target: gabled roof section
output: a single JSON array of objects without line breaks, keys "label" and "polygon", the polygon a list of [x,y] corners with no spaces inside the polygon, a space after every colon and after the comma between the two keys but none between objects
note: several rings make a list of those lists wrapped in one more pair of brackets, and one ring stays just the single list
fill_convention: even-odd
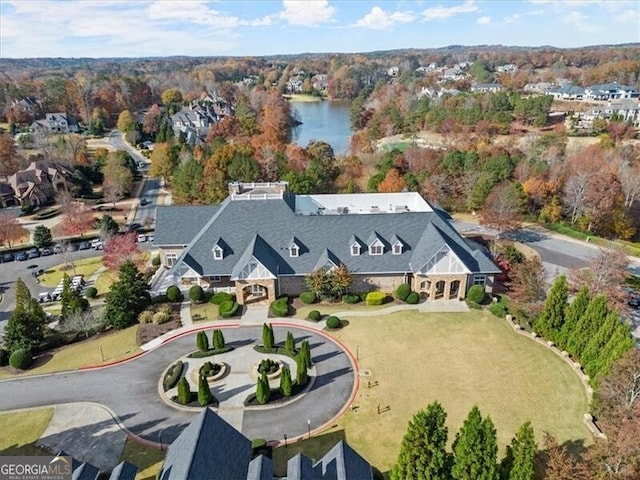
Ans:
[{"label": "gabled roof section", "polygon": [[385,246],[385,243],[383,239],[376,231],[372,231],[368,238],[367,243],[367,244],[370,248],[373,245],[381,244],[381,245]]},{"label": "gabled roof section", "polygon": [[235,265],[231,273],[232,280],[244,278],[248,278],[246,269],[251,262],[254,261],[264,268],[268,275],[262,274],[258,277],[253,278],[276,278],[279,272],[279,267],[278,256],[268,244],[264,241],[260,235],[255,235],[245,251]]},{"label": "gabled roof section", "polygon": [[154,245],[161,247],[175,245],[183,246],[189,244],[208,221],[220,207],[218,206],[159,206],[156,210],[156,228],[154,240]]},{"label": "gabled roof section", "polygon": [[349,246],[357,245],[361,247],[365,245],[359,238],[359,237],[354,234],[355,235],[352,235],[349,241]]},{"label": "gabled roof section", "polygon": [[370,464],[348,445],[341,440],[319,461],[314,465],[314,469],[317,473],[317,478],[323,479],[342,480],[358,479],[359,480],[373,480],[373,473]]},{"label": "gabled roof section", "polygon": [[79,465],[78,467],[73,469],[72,474],[72,480],[97,480],[100,474],[100,470],[96,467],[85,462]]},{"label": "gabled roof section", "polygon": [[114,468],[111,473],[109,480],[134,480],[138,470],[138,467],[127,461],[123,461]]},{"label": "gabled roof section", "polygon": [[309,458],[299,453],[287,461],[287,480],[309,480],[315,478],[312,462]]},{"label": "gabled roof section", "polygon": [[261,454],[250,462],[247,475],[247,480],[273,480],[273,467],[272,460],[264,455]]},{"label": "gabled roof section", "polygon": [[205,479],[216,480],[243,479],[247,478],[248,465],[251,457],[251,442],[239,432],[208,408],[205,408],[193,422],[189,424],[170,446],[159,476],[160,480],[200,480]]},{"label": "gabled roof section", "polygon": [[325,249],[320,256],[313,270],[317,270],[323,268],[330,269],[338,267],[341,263],[339,259],[329,250]]}]

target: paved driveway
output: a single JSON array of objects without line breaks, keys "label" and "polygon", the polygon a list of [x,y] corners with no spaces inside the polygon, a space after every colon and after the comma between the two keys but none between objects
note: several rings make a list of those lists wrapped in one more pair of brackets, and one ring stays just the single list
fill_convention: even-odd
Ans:
[{"label": "paved driveway", "polygon": [[[130,431],[148,440],[171,442],[193,418],[196,412],[178,410],[164,403],[158,395],[158,383],[163,370],[177,358],[195,349],[195,333],[172,341],[129,362],[106,368],[0,381],[0,410],[6,410],[82,401],[101,403],[110,408]],[[307,338],[311,345],[311,353],[317,369],[317,376],[313,388],[304,396],[284,407],[258,411],[246,410],[242,423],[242,432],[249,438],[265,438],[269,440],[281,440],[284,432],[290,437],[306,434],[310,420],[312,430],[333,419],[349,400],[356,378],[349,356],[334,343],[318,333],[293,327],[287,328],[275,328],[276,341],[283,342],[287,329],[292,332],[297,342]],[[224,329],[227,345],[245,345],[249,342],[256,343],[261,339],[261,327],[234,327]]]}]

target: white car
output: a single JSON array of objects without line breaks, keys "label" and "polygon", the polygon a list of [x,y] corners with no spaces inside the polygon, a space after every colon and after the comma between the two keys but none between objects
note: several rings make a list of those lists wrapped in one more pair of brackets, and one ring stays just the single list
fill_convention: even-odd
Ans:
[{"label": "white car", "polygon": [[139,234],[137,237],[137,242],[142,243],[147,241],[147,239],[146,235],[142,234]]},{"label": "white car", "polygon": [[98,239],[94,239],[91,243],[91,248],[95,250],[99,250],[103,249],[103,244],[102,240]]}]

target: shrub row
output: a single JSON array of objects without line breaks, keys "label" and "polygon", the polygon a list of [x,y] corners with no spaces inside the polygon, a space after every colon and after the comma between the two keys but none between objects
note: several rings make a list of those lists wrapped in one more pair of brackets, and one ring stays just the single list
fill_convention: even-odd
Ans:
[{"label": "shrub row", "polygon": [[188,355],[188,358],[203,358],[220,354],[228,352],[233,350],[233,347],[225,347],[221,349],[211,349],[204,351],[197,351],[192,353]]},{"label": "shrub row", "polygon": [[361,300],[360,296],[356,294],[347,294],[342,296],[342,301],[346,304],[355,304],[360,302]]},{"label": "shrub row", "polygon": [[270,311],[274,316],[279,317],[287,317],[289,310],[288,302],[288,298],[286,295],[279,298],[275,301],[271,303],[270,307]]},{"label": "shrub row", "polygon": [[167,371],[163,379],[163,386],[164,392],[176,386],[181,376],[183,368],[183,361],[178,361],[171,366]]},{"label": "shrub row", "polygon": [[385,302],[386,298],[386,293],[379,291],[375,291],[373,292],[369,292],[366,296],[366,304],[370,306],[377,305],[381,305]]},{"label": "shrub row", "polygon": [[209,300],[209,302],[216,305],[220,305],[226,301],[235,301],[235,295],[225,292],[216,292]]},{"label": "shrub row", "polygon": [[405,302],[408,296],[411,292],[411,288],[409,284],[407,283],[403,283],[398,286],[393,293],[394,298],[395,298],[401,301]]},{"label": "shrub row", "polygon": [[233,300],[226,300],[219,305],[219,316],[222,318],[228,318],[234,316],[237,312],[239,308],[239,304]]}]

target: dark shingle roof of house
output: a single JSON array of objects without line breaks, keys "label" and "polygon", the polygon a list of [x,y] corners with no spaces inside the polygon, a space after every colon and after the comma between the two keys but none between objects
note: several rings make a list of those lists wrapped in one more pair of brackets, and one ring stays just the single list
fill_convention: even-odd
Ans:
[{"label": "dark shingle roof of house", "polygon": [[169,448],[159,478],[163,480],[246,480],[251,453],[251,442],[215,413],[206,407],[193,422],[185,428]]},{"label": "dark shingle roof of house", "polygon": [[85,462],[80,464],[77,468],[73,468],[72,475],[72,480],[97,480],[100,474],[99,468]]},{"label": "dark shingle roof of house", "polygon": [[114,468],[108,480],[135,480],[136,475],[138,470],[138,467],[127,461],[123,461]]},{"label": "dark shingle roof of house", "polygon": [[272,460],[264,455],[261,454],[250,462],[248,467],[247,480],[273,480],[273,467]]},{"label": "dark shingle roof of house", "polygon": [[324,480],[349,480],[353,479],[364,480],[373,480],[373,473],[370,464],[348,445],[341,440],[319,461],[313,466],[316,473],[316,478]]},{"label": "dark shingle roof of house", "polygon": [[[473,249],[452,226],[447,218],[437,210],[417,212],[331,215],[297,215],[286,199],[255,200],[227,200],[217,207],[164,207],[158,209],[155,245],[188,245],[183,254],[184,261],[202,276],[236,276],[252,255],[275,275],[305,275],[313,271],[326,251],[330,252],[330,258],[340,260],[353,274],[384,273],[402,273],[420,270],[431,257],[447,244],[472,273],[499,273],[499,269],[484,255],[476,255]],[[369,242],[363,243],[360,256],[351,255],[351,246],[354,236],[362,241],[371,237],[374,233],[385,244],[384,255],[370,255],[368,249]],[[221,237],[230,251],[220,260],[213,260],[212,248]],[[305,246],[296,258],[290,256],[289,245],[293,236]],[[404,244],[401,255],[394,255],[390,246],[393,238],[401,238]]]},{"label": "dark shingle roof of house", "polygon": [[287,461],[287,480],[313,480],[317,478],[313,468],[312,462],[309,458],[299,453]]}]

